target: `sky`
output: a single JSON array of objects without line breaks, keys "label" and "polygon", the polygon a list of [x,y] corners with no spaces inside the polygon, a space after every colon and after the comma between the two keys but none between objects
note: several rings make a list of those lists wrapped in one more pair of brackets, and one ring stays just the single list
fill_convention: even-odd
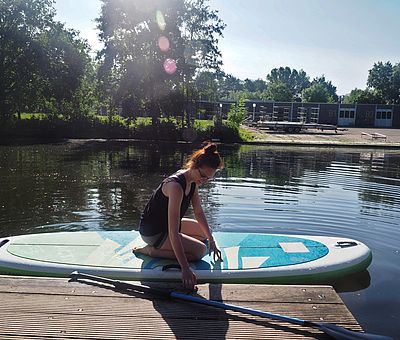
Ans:
[{"label": "sky", "polygon": [[[265,79],[273,68],[285,66],[298,70],[302,69],[312,78],[323,75],[336,86],[338,95],[345,95],[355,88],[365,88],[369,71],[377,61],[400,63],[400,0],[209,0],[209,6],[218,12],[219,16],[227,26],[219,43],[225,72],[241,79]],[[56,0],[57,19],[65,23],[67,27],[79,30],[82,37],[86,38],[95,51],[102,45],[98,42],[94,19],[99,16],[101,5],[100,0]]]}]

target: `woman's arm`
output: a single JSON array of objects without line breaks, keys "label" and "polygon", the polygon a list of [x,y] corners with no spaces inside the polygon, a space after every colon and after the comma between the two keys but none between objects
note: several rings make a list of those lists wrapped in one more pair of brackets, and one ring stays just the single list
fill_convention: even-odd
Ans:
[{"label": "woman's arm", "polygon": [[197,187],[196,188],[192,198],[192,204],[195,217],[201,228],[204,234],[209,240],[213,239],[211,230],[210,229],[205,215],[202,207]]},{"label": "woman's arm", "polygon": [[171,182],[166,184],[165,185],[165,194],[169,197],[168,210],[168,229],[170,242],[176,258],[181,267],[182,275],[182,280],[184,287],[193,290],[197,282],[197,278],[190,268],[184,249],[179,229],[181,221],[180,218],[180,208],[183,196],[183,191],[179,184],[175,182]]},{"label": "woman's arm", "polygon": [[196,220],[197,220],[203,232],[206,236],[209,241],[209,256],[214,251],[214,259],[215,261],[219,260],[222,261],[222,256],[221,252],[217,247],[210,228],[208,224],[207,220],[201,205],[200,198],[198,193],[197,186],[194,193],[192,200],[192,204]]},{"label": "woman's arm", "polygon": [[181,203],[183,196],[183,191],[179,184],[175,182],[170,182],[165,185],[165,192],[169,199],[168,208],[168,230],[169,236],[173,250],[178,261],[182,269],[190,267],[188,261],[186,257],[179,233],[180,222],[180,209]]}]

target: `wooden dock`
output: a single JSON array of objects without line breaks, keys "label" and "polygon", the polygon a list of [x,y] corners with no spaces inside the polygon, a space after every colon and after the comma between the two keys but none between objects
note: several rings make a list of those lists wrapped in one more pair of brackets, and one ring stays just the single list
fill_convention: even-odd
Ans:
[{"label": "wooden dock", "polygon": [[[318,330],[242,314],[184,302],[164,299],[141,293],[118,292],[105,285],[71,282],[65,279],[0,276],[0,339],[165,339],[330,339]],[[331,322],[358,332],[362,329],[331,286],[308,286],[203,284],[199,286],[198,295],[246,307],[254,308],[313,321]]]}]

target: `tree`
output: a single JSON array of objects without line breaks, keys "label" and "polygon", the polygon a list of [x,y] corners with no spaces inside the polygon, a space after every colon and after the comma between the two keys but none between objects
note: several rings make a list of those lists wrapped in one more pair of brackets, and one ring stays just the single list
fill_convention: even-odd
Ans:
[{"label": "tree", "polygon": [[238,78],[237,78],[230,74],[220,74],[218,78],[219,80],[219,97],[222,98],[229,98],[233,92],[242,91],[243,91],[244,87],[243,85],[243,81]]},{"label": "tree", "polygon": [[265,92],[266,99],[270,100],[279,101],[293,101],[293,95],[292,91],[289,86],[285,83],[281,82],[274,82],[269,84],[268,85],[267,89]]},{"label": "tree", "polygon": [[[318,84],[325,88],[328,95],[327,100],[329,101],[323,101],[326,102],[336,102],[338,101],[338,97],[336,92],[337,88],[329,81],[326,80],[324,75],[320,76],[322,77],[315,77],[311,83],[311,86],[317,84]],[[321,90],[317,90],[318,88],[320,89],[320,87],[316,87],[312,92],[314,92],[317,97],[320,96],[318,97],[324,98],[323,91],[321,93]],[[317,91],[321,94],[317,95],[315,91]]]},{"label": "tree", "polygon": [[90,86],[89,81],[94,81],[91,73],[92,69],[91,60],[88,53],[89,49],[87,42],[81,39],[78,32],[72,29],[66,29],[62,23],[54,22],[48,30],[40,35],[39,38],[42,42],[44,51],[47,57],[44,64],[45,68],[43,73],[44,89],[48,101],[52,101],[57,113],[61,113],[68,117],[76,117],[82,114],[83,105],[83,100],[88,93],[83,93],[84,90],[88,91]]},{"label": "tree", "polygon": [[304,89],[310,86],[310,82],[306,72],[302,70],[298,71],[294,69],[292,70],[288,67],[281,67],[270,70],[272,71],[267,76],[268,85],[280,83],[286,85],[287,89],[289,89],[293,97],[298,97]]},{"label": "tree", "polygon": [[327,88],[323,84],[319,83],[315,83],[309,87],[302,92],[302,97],[303,101],[308,102],[333,103],[334,101],[333,97],[330,94]]},{"label": "tree", "polygon": [[9,117],[16,112],[20,115],[22,110],[30,110],[41,107],[51,102],[58,105],[62,102],[71,102],[75,92],[79,87],[87,65],[90,61],[87,52],[87,44],[80,39],[75,31],[65,29],[63,25],[54,20],[55,11],[51,0],[33,0],[29,1],[17,0],[0,0],[0,113],[2,117]]},{"label": "tree", "polygon": [[221,54],[218,45],[219,37],[222,37],[222,32],[226,26],[218,15],[218,11],[212,10],[207,4],[210,0],[184,0],[183,3],[182,23],[180,27],[184,44],[184,51],[185,63],[194,67],[189,71],[202,71],[206,70],[210,71],[219,72],[222,65]]},{"label": "tree", "polygon": [[97,19],[100,37],[104,44],[104,48],[99,55],[101,62],[99,73],[100,89],[104,99],[108,101],[110,107],[115,107],[122,101],[129,99],[140,103],[151,113],[153,124],[157,124],[160,111],[160,101],[171,95],[175,96],[177,89],[181,90],[186,103],[195,91],[191,83],[196,70],[218,69],[221,63],[217,37],[222,34],[224,25],[215,11],[211,11],[204,0],[151,0],[147,1],[137,0],[103,0],[101,16]]},{"label": "tree", "polygon": [[261,79],[252,80],[247,78],[244,81],[244,89],[248,91],[249,92],[262,92],[266,90],[267,89],[267,85],[265,81]]},{"label": "tree", "polygon": [[383,101],[387,104],[400,103],[400,63],[392,65],[389,61],[385,63],[379,62],[374,64],[373,68],[369,70],[369,73],[367,82],[367,86],[381,93]]},{"label": "tree", "polygon": [[214,101],[218,101],[218,81],[217,76],[214,72],[204,71],[199,73],[195,79],[194,83],[196,87],[199,99],[203,100]]},{"label": "tree", "polygon": [[231,105],[230,112],[229,110],[227,120],[233,124],[237,127],[241,126],[240,125],[246,117],[247,113],[247,109],[245,103],[245,98],[241,97],[237,103],[233,105]]},{"label": "tree", "polygon": [[344,103],[347,104],[378,104],[382,102],[382,100],[381,96],[377,91],[369,89],[361,90],[363,89],[359,89],[355,88],[357,89],[352,90],[349,94],[344,97]]},{"label": "tree", "polygon": [[37,31],[41,32],[48,26],[51,21],[54,14],[52,10],[50,1],[41,1],[35,0],[30,2],[25,1],[0,0],[0,61],[0,110],[3,116],[8,116],[17,111],[19,112],[27,106],[33,106],[34,98],[40,93],[39,80],[39,72],[41,53],[40,43],[35,39]]}]

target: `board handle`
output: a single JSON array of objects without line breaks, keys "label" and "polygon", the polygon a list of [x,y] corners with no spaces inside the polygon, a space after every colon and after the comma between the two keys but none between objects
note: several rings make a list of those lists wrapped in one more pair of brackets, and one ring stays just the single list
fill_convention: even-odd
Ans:
[{"label": "board handle", "polygon": [[162,267],[162,271],[177,270],[181,271],[181,268],[179,264],[170,264],[166,265]]},{"label": "board handle", "polygon": [[9,240],[7,239],[5,239],[1,241],[0,244],[0,248],[5,245],[5,244],[9,242]]},{"label": "board handle", "polygon": [[338,241],[337,244],[338,247],[343,248],[351,247],[359,245],[357,244],[359,243],[352,241]]}]

